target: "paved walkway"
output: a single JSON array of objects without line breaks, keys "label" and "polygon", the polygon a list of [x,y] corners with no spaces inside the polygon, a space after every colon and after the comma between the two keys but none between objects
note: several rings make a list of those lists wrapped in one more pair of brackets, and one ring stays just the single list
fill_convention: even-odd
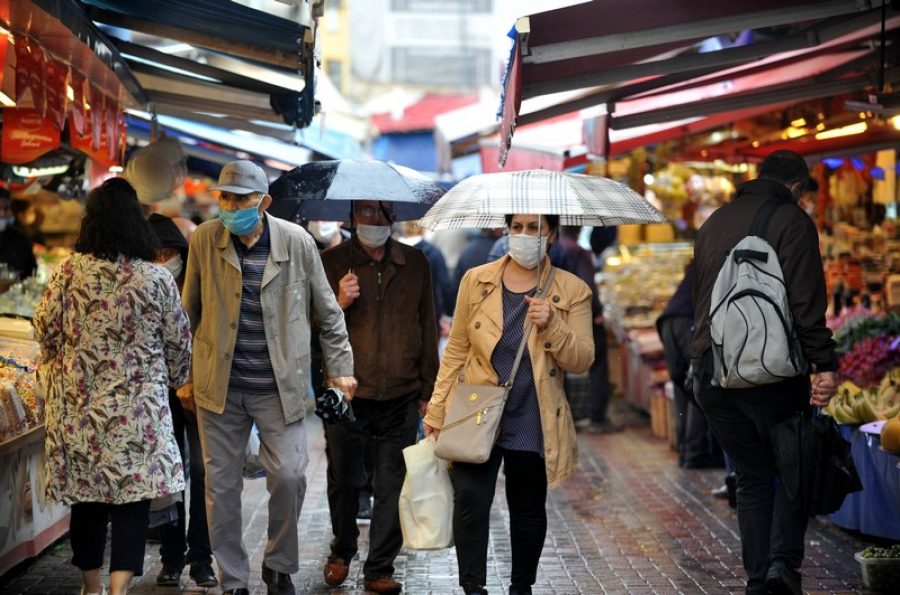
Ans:
[{"label": "paved walkway", "polygon": [[[651,435],[647,422],[617,404],[619,420],[630,423],[625,432],[609,435],[579,435],[580,461],[578,474],[561,488],[549,493],[549,529],[534,594],[738,593],[744,591],[735,514],[724,501],[711,498],[708,493],[721,482],[723,471],[680,470],[667,443]],[[350,577],[343,588],[329,590],[322,581],[321,566],[327,553],[330,531],[325,490],[324,438],[316,418],[309,423],[310,456],[309,489],[300,524],[302,568],[293,578],[299,593],[364,594],[360,561],[353,561]],[[803,571],[807,593],[858,593],[862,587],[858,565],[851,556],[867,544],[823,521],[812,520],[808,533],[807,556]],[[79,574],[67,563],[72,552],[63,540],[24,571],[0,584],[0,594],[71,594],[80,591]],[[453,549],[431,553],[403,551],[397,561],[397,575],[409,595],[459,593]],[[244,496],[244,541],[251,554],[252,594],[266,593],[259,573],[266,532],[265,481],[246,480]],[[500,485],[492,515],[488,585],[491,594],[506,593],[510,563],[509,520]],[[134,584],[133,594],[176,593],[174,588],[157,588],[154,579],[159,570],[157,545],[148,546],[146,574]],[[205,592],[190,583],[181,588],[184,593]],[[365,555],[366,530],[363,526],[360,554]]]}]

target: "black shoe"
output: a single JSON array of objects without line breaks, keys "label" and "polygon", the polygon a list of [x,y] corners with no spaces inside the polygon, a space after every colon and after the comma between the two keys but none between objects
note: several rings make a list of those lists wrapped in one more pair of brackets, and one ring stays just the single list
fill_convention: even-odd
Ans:
[{"label": "black shoe", "polygon": [[801,575],[797,570],[790,568],[787,564],[780,560],[774,560],[770,566],[766,575],[766,588],[768,592],[773,595],[799,595],[802,593],[801,586]]},{"label": "black shoe", "polygon": [[520,586],[510,585],[508,593],[510,595],[532,595],[532,591],[531,586]]},{"label": "black shoe", "polygon": [[289,574],[280,573],[263,565],[262,570],[262,576],[263,580],[267,586],[269,595],[295,595],[296,591]]},{"label": "black shoe", "polygon": [[463,587],[465,595],[488,595],[488,592],[485,587],[479,586],[465,585]]},{"label": "black shoe", "polygon": [[250,595],[249,589],[245,588],[233,588],[235,589],[230,589],[223,591],[222,595]]},{"label": "black shoe", "polygon": [[199,587],[214,587],[218,585],[217,579],[210,563],[206,562],[196,562],[191,564],[189,575]]},{"label": "black shoe", "polygon": [[179,567],[167,565],[163,565],[163,567],[156,578],[157,585],[162,586],[180,586],[180,579],[183,568]]},{"label": "black shoe", "polygon": [[727,489],[727,495],[729,507],[736,510],[737,504],[737,485],[736,474],[730,473],[725,477],[725,482]]}]

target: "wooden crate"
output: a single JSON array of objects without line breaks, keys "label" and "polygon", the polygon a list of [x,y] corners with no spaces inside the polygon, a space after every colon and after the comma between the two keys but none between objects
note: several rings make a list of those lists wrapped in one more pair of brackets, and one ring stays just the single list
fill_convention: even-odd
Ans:
[{"label": "wooden crate", "polygon": [[651,427],[653,435],[665,439],[668,437],[668,422],[667,399],[665,394],[659,391],[655,391],[650,398]]}]

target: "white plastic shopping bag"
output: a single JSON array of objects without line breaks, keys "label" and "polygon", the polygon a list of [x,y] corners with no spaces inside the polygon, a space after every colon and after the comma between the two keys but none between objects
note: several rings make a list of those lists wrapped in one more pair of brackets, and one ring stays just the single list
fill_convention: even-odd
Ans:
[{"label": "white plastic shopping bag", "polygon": [[402,450],[407,470],[399,501],[399,511],[404,547],[423,550],[444,548],[452,546],[453,492],[446,461],[438,458],[434,455],[435,439],[430,437]]}]

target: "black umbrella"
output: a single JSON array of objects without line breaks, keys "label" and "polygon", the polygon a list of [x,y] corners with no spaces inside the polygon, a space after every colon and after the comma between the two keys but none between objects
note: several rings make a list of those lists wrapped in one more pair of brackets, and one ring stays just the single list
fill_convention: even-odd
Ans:
[{"label": "black umbrella", "polygon": [[275,216],[289,220],[314,220],[350,222],[352,201],[367,200],[391,201],[396,221],[420,219],[444,193],[444,188],[416,170],[381,161],[333,160],[309,162],[286,173],[270,184],[269,193],[274,200],[268,211]]},{"label": "black umbrella", "polygon": [[780,476],[792,507],[811,516],[832,513],[839,509],[847,494],[861,490],[862,486],[850,453],[850,445],[842,436],[834,420],[829,416],[816,411],[800,412],[771,428],[770,434]]}]

